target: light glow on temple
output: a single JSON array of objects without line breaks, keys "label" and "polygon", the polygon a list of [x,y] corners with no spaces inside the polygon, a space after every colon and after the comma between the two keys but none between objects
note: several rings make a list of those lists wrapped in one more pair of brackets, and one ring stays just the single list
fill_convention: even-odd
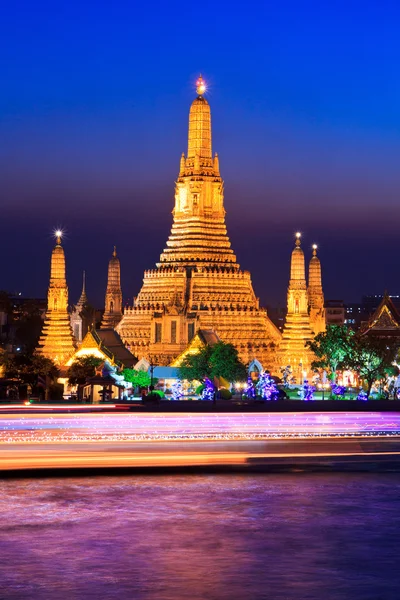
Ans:
[{"label": "light glow on temple", "polygon": [[203,95],[207,90],[207,87],[205,82],[203,79],[201,73],[200,75],[196,82],[196,90],[199,95]]}]

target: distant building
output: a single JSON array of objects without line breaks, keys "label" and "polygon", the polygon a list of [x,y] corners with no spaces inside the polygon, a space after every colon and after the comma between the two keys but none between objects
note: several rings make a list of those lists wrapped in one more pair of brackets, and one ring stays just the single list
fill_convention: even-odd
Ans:
[{"label": "distant building", "polygon": [[343,300],[327,300],[325,303],[325,317],[327,325],[344,325],[345,321],[345,306]]}]

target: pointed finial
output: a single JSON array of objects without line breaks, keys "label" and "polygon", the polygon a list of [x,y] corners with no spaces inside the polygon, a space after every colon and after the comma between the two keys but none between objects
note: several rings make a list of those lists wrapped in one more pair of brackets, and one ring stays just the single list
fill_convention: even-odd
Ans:
[{"label": "pointed finial", "polygon": [[83,274],[83,284],[82,293],[85,293],[86,289],[85,291],[86,283],[86,274],[84,269]]},{"label": "pointed finial", "polygon": [[61,241],[63,233],[64,232],[60,229],[58,229],[54,231],[54,233],[56,240],[57,245],[61,245]]},{"label": "pointed finial", "polygon": [[117,246],[114,246],[113,255],[113,257],[116,257],[117,256],[116,247]]},{"label": "pointed finial", "polygon": [[296,238],[296,246],[299,247],[301,242],[300,239],[301,238],[301,234],[300,232],[296,232],[295,236]]},{"label": "pointed finial", "polygon": [[317,248],[318,248],[317,244],[313,244],[312,246],[313,252],[313,256],[316,256],[317,254]]},{"label": "pointed finial", "polygon": [[201,74],[200,73],[199,77],[196,82],[196,90],[198,95],[203,95],[206,91],[207,88],[206,87],[205,81],[203,79]]}]

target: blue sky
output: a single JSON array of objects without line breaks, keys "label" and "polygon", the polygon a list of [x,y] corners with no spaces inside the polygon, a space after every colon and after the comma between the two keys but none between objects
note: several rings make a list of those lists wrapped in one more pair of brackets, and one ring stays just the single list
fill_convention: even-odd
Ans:
[{"label": "blue sky", "polygon": [[144,268],[151,268],[162,250],[170,227],[174,187],[181,152],[186,150],[187,118],[197,76],[200,70],[208,81],[213,121],[213,148],[219,153],[230,237],[242,267],[252,271],[254,287],[263,304],[284,302],[293,232],[302,229],[306,251],[317,240],[323,265],[326,296],[355,300],[364,293],[399,292],[393,273],[398,238],[400,178],[398,160],[400,148],[399,5],[395,2],[224,2],[185,3],[181,2],[38,2],[9,3],[3,7],[0,28],[0,193],[2,229],[0,251],[14,250],[2,273],[0,288],[21,289],[25,294],[43,296],[47,286],[51,228],[60,223],[69,231],[65,244],[72,301],[79,292],[82,268],[88,270],[88,291],[95,303],[102,304],[108,258],[115,243],[120,248],[124,297],[130,298],[138,293]]}]

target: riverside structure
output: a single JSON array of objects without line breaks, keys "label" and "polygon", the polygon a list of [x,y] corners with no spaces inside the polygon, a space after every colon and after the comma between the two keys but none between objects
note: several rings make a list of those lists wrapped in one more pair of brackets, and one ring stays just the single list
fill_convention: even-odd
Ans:
[{"label": "riverside structure", "polygon": [[241,270],[231,246],[225,223],[224,193],[218,154],[212,155],[211,108],[203,95],[207,89],[201,75],[197,82],[197,96],[190,107],[187,157],[182,154],[176,187],[172,229],[166,246],[155,269],[145,272],[142,287],[131,308],[125,309],[122,319],[116,329],[133,354],[160,365],[168,365],[184,351],[198,330],[213,330],[221,340],[235,345],[243,362],[249,363],[256,358],[270,369],[276,368],[276,351],[282,335],[268,317],[265,309],[261,307],[253,289],[250,272]]}]

